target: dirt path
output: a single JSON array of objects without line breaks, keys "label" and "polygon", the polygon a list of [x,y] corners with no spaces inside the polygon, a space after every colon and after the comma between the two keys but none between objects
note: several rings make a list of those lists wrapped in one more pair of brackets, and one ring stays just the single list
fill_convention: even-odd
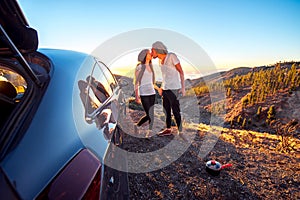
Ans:
[{"label": "dirt path", "polygon": [[[185,128],[185,133],[193,139],[184,153],[178,157],[175,161],[160,169],[152,171],[140,173],[129,173],[130,189],[130,199],[231,199],[300,199],[300,155],[299,142],[297,139],[295,150],[289,153],[279,153],[274,146],[279,142],[273,137],[261,137],[260,133],[249,133],[245,131],[224,129],[213,149],[204,157],[199,156],[199,151],[205,138],[211,134],[207,125],[203,125],[196,129],[190,128]],[[132,152],[152,152],[162,148],[175,140],[179,142],[185,142],[172,135],[161,137],[154,135],[149,139],[132,135],[126,135],[124,139],[125,143],[125,150]],[[230,163],[234,165],[230,168],[224,169],[219,176],[213,176],[207,173],[205,169],[205,162],[212,159],[217,160],[223,164]],[[136,121],[139,115],[133,111],[132,115]],[[139,134],[144,135],[144,129],[141,129]],[[153,163],[158,162],[154,158]]]}]

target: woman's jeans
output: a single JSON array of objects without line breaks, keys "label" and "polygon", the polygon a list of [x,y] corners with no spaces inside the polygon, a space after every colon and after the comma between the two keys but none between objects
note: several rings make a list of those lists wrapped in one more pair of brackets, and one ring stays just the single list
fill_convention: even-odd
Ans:
[{"label": "woman's jeans", "polygon": [[137,126],[141,126],[144,123],[149,120],[149,129],[152,130],[154,118],[154,110],[155,98],[155,94],[147,96],[140,96],[142,105],[146,114],[138,121]]}]

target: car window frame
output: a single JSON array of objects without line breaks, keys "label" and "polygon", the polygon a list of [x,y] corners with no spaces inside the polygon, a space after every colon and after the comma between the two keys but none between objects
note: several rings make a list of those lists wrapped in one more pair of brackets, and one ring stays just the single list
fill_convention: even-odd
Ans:
[{"label": "car window frame", "polygon": [[[96,67],[99,67],[99,69],[103,74],[104,77],[108,84],[110,81],[108,80],[107,73],[104,73],[104,70],[108,70],[107,71],[113,79],[115,86],[112,88],[110,84],[109,84],[110,90],[111,88],[111,93],[109,93],[109,96],[103,103],[99,102],[101,103],[98,108],[96,108],[93,112],[89,113],[88,113],[87,109],[85,109],[85,119],[95,119],[102,111],[104,109],[110,104],[111,100],[115,94],[116,89],[118,85],[117,79],[115,77],[111,71],[105,64],[94,57],[94,60],[90,76],[94,76],[93,75]],[[88,94],[85,100],[85,108],[88,108],[87,107],[88,99],[90,96],[89,92],[91,89],[92,91],[91,86],[87,86]]]}]

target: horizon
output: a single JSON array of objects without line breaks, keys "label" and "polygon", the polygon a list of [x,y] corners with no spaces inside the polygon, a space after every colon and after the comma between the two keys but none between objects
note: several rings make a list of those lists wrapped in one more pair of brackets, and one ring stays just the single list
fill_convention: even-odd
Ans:
[{"label": "horizon", "polygon": [[[243,68],[251,68],[262,67],[273,66],[279,63],[299,63],[300,61],[292,60],[288,61],[286,60],[280,61],[273,63],[264,64],[255,66],[241,66],[224,68],[210,67],[211,68],[216,69],[203,73],[200,72],[198,68],[193,66],[189,66],[189,63],[182,58],[183,57],[178,56],[180,60],[183,70],[185,74],[185,80],[189,79],[191,80],[200,78],[211,75],[215,73],[217,73],[229,71],[234,69]],[[137,58],[137,52],[133,52],[117,59],[108,65],[108,66],[113,73],[119,75],[128,77],[133,78],[133,74],[137,61],[134,65],[130,64],[133,60]],[[153,65],[157,80],[161,81],[161,72],[159,68],[157,59],[152,59]],[[206,68],[203,65],[202,68]]]}]

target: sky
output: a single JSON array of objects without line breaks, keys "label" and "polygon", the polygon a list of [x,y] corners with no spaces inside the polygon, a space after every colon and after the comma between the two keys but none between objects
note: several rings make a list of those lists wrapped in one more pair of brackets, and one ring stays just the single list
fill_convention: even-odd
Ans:
[{"label": "sky", "polygon": [[[75,0],[18,0],[21,7],[30,25],[38,31],[39,39],[39,47],[61,48],[90,53],[112,38],[134,30],[147,29],[160,29],[174,32],[188,38],[203,49],[211,60],[217,70],[229,69],[242,66],[251,67],[273,64],[282,61],[300,61],[300,0],[191,0],[187,1],[179,0],[125,1]],[[135,65],[138,52],[133,50],[127,54],[120,56],[116,63],[125,67],[129,65]],[[143,39],[149,43],[149,49],[153,42],[146,34]],[[185,67],[189,61],[182,55],[182,59]],[[110,66],[116,66],[112,62]]]}]

